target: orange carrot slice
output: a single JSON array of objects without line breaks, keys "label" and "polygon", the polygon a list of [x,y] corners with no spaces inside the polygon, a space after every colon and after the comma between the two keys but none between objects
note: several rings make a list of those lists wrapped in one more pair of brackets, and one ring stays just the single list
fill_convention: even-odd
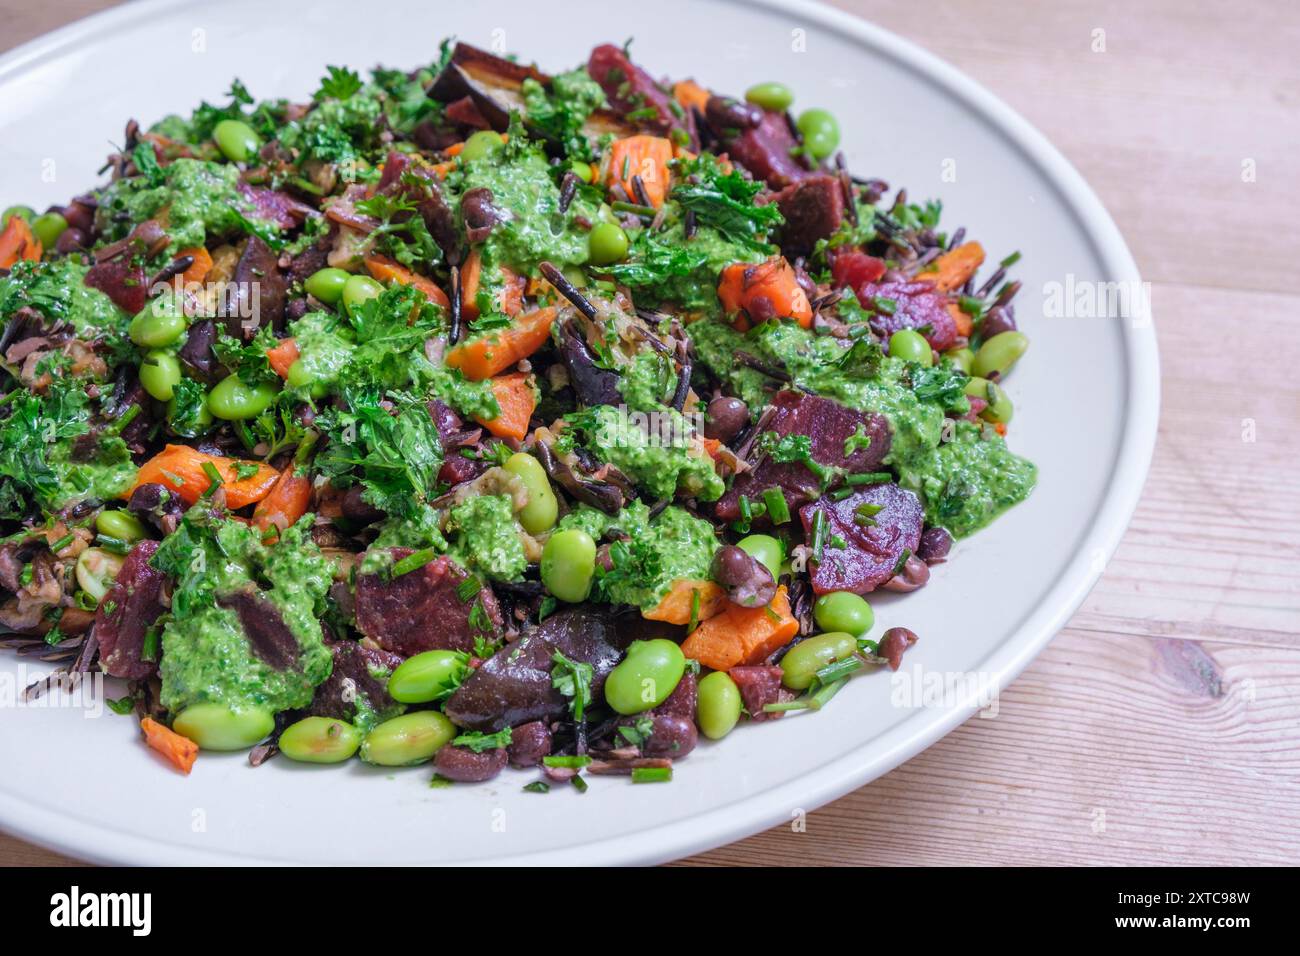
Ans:
[{"label": "orange carrot slice", "polygon": [[[208,462],[217,469],[226,493],[227,506],[233,510],[258,502],[268,494],[279,476],[279,472],[265,463],[238,460],[207,454],[187,446],[169,445],[140,467],[134,484],[122,497],[127,499],[136,488],[144,484],[157,483],[178,495],[189,504],[194,504],[212,483],[203,465]],[[240,466],[255,469],[251,475],[242,479],[237,476],[236,468]]]},{"label": "orange carrot slice", "polygon": [[144,717],[141,721],[141,728],[148,746],[163,756],[174,766],[186,775],[190,773],[198,754],[199,748],[195,742],[181,735],[150,717]]}]

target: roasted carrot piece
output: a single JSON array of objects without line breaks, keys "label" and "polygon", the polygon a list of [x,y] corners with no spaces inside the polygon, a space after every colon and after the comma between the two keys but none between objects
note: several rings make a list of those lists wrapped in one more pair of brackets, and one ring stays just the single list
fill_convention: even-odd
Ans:
[{"label": "roasted carrot piece", "polygon": [[610,163],[607,175],[607,186],[621,185],[633,202],[640,202],[632,178],[638,175],[653,208],[659,208],[666,198],[669,184],[669,162],[674,156],[673,145],[668,138],[639,134],[614,141],[610,148]]},{"label": "roasted carrot piece", "polygon": [[672,88],[673,96],[677,103],[687,109],[695,107],[703,114],[711,93],[694,81],[689,79],[676,82]]},{"label": "roasted carrot piece", "polygon": [[734,323],[740,331],[748,330],[751,321],[762,321],[772,317],[786,317],[795,319],[803,328],[810,328],[812,323],[812,309],[806,294],[798,282],[794,270],[783,257],[774,257],[758,264],[736,263],[726,267],[722,273],[717,293],[725,311],[736,316]]},{"label": "roasted carrot piece", "polygon": [[181,274],[181,278],[185,284],[199,284],[203,282],[213,267],[213,258],[206,248],[200,246],[182,249],[177,252],[176,257],[193,256],[193,263]]},{"label": "roasted carrot piece", "polygon": [[0,268],[10,269],[18,260],[39,261],[43,253],[42,245],[35,236],[26,220],[17,215],[12,215],[3,232],[0,232]]},{"label": "roasted carrot piece", "polygon": [[493,419],[475,418],[496,437],[522,439],[527,435],[529,422],[536,405],[536,401],[530,373],[514,372],[495,376],[491,380],[491,387],[501,413]]},{"label": "roasted carrot piece", "polygon": [[[481,280],[482,262],[480,252],[476,249],[470,252],[461,270],[461,305],[462,315],[468,319],[473,320],[479,316],[477,297]],[[529,284],[528,279],[503,266],[499,268],[503,276],[504,288],[497,305],[502,313],[511,316],[518,315],[522,310],[524,294]]]},{"label": "roasted carrot piece", "polygon": [[272,369],[282,378],[287,378],[289,369],[299,357],[300,353],[294,338],[290,337],[282,340],[273,348],[266,350],[268,361]]},{"label": "roasted carrot piece", "polygon": [[947,310],[954,320],[958,334],[964,337],[969,337],[973,330],[973,321],[971,317],[955,303],[951,303],[947,306]]},{"label": "roasted carrot piece", "polygon": [[975,273],[984,260],[985,254],[979,242],[969,242],[939,256],[933,263],[932,267],[916,274],[916,280],[930,282],[940,291],[953,291],[961,288]]},{"label": "roasted carrot piece", "polygon": [[253,516],[252,524],[265,533],[274,528],[283,531],[299,520],[307,511],[310,505],[312,493],[312,481],[304,474],[299,474],[298,469],[293,463],[283,470],[267,495],[257,503]]},{"label": "roasted carrot piece", "polygon": [[372,255],[365,258],[364,262],[372,277],[382,282],[389,283],[393,282],[413,287],[423,292],[431,302],[443,308],[449,307],[450,301],[444,292],[431,280],[415,273],[387,257],[379,255]]},{"label": "roasted carrot piece", "polygon": [[148,746],[160,754],[185,775],[189,774],[198,755],[199,747],[195,742],[181,735],[150,717],[143,717],[140,725]]},{"label": "roasted carrot piece", "polygon": [[[134,485],[121,497],[126,498],[139,486],[156,482],[179,496],[191,506],[209,487],[211,480],[203,466],[207,462],[217,469],[226,493],[227,506],[233,510],[258,502],[268,494],[279,476],[279,472],[265,463],[238,460],[207,454],[190,447],[170,444],[140,467]],[[248,477],[240,479],[235,471],[239,466],[257,469]]]},{"label": "roasted carrot piece", "polygon": [[724,610],[728,602],[725,591],[713,581],[682,578],[673,581],[668,592],[655,607],[642,611],[642,616],[647,619],[679,625],[691,624],[693,609],[696,605],[696,597],[698,593],[698,607],[695,614],[695,621],[700,622],[713,618]]},{"label": "roasted carrot piece", "polygon": [[681,645],[684,654],[715,670],[727,670],[732,667],[759,663],[791,640],[798,632],[798,622],[791,613],[786,587],[782,584],[768,606],[747,609],[728,602],[720,613],[701,624]]},{"label": "roasted carrot piece", "polygon": [[460,369],[467,378],[476,381],[490,378],[536,352],[548,340],[555,315],[555,307],[547,307],[517,316],[510,327],[459,343],[447,351],[444,360],[448,367]]}]

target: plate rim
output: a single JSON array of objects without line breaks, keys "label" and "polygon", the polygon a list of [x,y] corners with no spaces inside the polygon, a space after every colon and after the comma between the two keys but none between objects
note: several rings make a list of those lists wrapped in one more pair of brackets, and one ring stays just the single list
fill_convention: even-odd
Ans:
[{"label": "plate rim", "polygon": [[[680,858],[730,843],[784,822],[787,807],[817,808],[880,777],[939,741],[976,712],[977,701],[931,713],[929,721],[907,720],[811,772],[745,798],[612,840],[456,863],[494,865],[650,865]],[[1102,574],[1124,534],[1142,494],[1156,442],[1161,386],[1156,329],[1149,312],[1144,323],[1123,322],[1127,414],[1110,481],[1074,556],[1020,626],[979,662],[1005,688],[1019,675],[1074,614]],[[1137,264],[1104,204],[1074,166],[1041,132],[1003,100],[957,68],[905,38],[850,13],[809,0],[717,0],[721,3],[792,14],[831,31],[878,56],[887,58],[956,99],[1025,156],[1055,189],[1102,261],[1106,280],[1142,282]],[[188,846],[120,832],[106,825],[74,819],[0,791],[0,828],[19,838],[84,861],[138,865],[301,865],[299,861]],[[137,0],[89,16],[28,41],[0,57],[0,85],[87,37],[126,29],[160,11],[198,5],[197,0]]]}]

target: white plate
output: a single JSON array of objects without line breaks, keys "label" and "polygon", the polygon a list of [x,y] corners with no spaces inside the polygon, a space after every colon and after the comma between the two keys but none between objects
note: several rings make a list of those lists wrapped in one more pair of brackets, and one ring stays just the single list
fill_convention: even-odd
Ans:
[{"label": "white plate", "polygon": [[[1079,605],[1120,538],[1143,484],[1156,430],[1159,378],[1154,332],[1147,321],[1042,316],[1049,282],[1139,281],[1135,264],[1107,212],[1073,168],[1026,122],[967,77],[896,37],[842,13],[795,0],[749,5],[661,0],[654,16],[607,27],[609,4],[542,4],[529,0],[471,4],[385,3],[378,15],[346,0],[289,5],[246,0],[220,4],[154,1],[128,4],[35,41],[0,59],[0,205],[60,203],[96,182],[96,170],[130,116],[144,122],[221,97],[237,74],[256,96],[306,96],[328,64],[413,66],[433,60],[439,38],[449,34],[559,70],[584,61],[591,47],[635,29],[634,57],[653,73],[696,78],[720,90],[738,93],[755,81],[780,78],[799,92],[797,107],[826,106],[839,116],[851,169],[945,201],[945,228],[965,225],[995,259],[1020,249],[1018,316],[1034,345],[1007,385],[1018,407],[1010,444],[1040,465],[1039,487],[1030,499],[956,550],[921,594],[877,601],[877,629],[904,623],[922,636],[901,673],[973,673],[1005,687]],[[594,779],[590,792],[522,793],[531,775],[510,771],[489,785],[430,789],[428,767],[395,772],[363,768],[305,768],[280,759],[254,771],[242,756],[202,756],[189,778],[167,770],[138,740],[134,720],[109,713],[91,720],[82,709],[4,707],[0,752],[0,824],[13,833],[82,858],[131,863],[646,863],[698,852],[788,820],[873,779],[924,749],[971,715],[979,701],[967,696],[910,708],[887,672],[855,679],[827,711],[740,729],[720,744],[702,746],[678,767],[671,785],[632,786],[624,779]],[[0,679],[18,681],[18,662],[5,654]]]}]

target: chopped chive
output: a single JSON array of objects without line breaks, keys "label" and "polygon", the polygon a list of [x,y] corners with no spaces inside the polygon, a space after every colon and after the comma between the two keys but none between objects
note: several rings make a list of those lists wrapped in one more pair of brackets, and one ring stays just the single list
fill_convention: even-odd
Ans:
[{"label": "chopped chive", "polygon": [[482,585],[478,578],[471,575],[459,584],[456,589],[456,594],[461,603],[467,603],[471,600],[480,592]]},{"label": "chopped chive", "polygon": [[444,788],[452,786],[454,781],[438,773],[434,773],[428,785],[432,788]]},{"label": "chopped chive", "polygon": [[814,512],[811,524],[813,557],[815,561],[821,563],[826,531],[826,519],[824,510],[818,509]]},{"label": "chopped chive", "polygon": [[652,207],[634,203],[620,201],[616,201],[611,204],[611,208],[616,212],[621,212],[652,220],[656,214],[656,210]]},{"label": "chopped chive", "polygon": [[571,778],[571,782],[574,788],[581,793],[586,793],[590,787],[587,782],[581,775]]},{"label": "chopped chive", "polygon": [[688,625],[688,633],[694,632],[699,624],[700,604],[701,606],[700,590],[697,588],[692,589],[692,597],[690,619]]},{"label": "chopped chive", "polygon": [[891,298],[880,296],[873,296],[871,302],[876,311],[886,315],[893,315],[897,308],[897,301]]},{"label": "chopped chive", "polygon": [[830,496],[833,501],[839,501],[848,497],[854,493],[853,487],[845,487],[836,490],[830,493]]},{"label": "chopped chive", "polygon": [[394,578],[422,568],[434,559],[437,555],[437,549],[430,547],[412,553],[394,563],[390,571],[390,576]]},{"label": "chopped chive", "polygon": [[873,472],[848,475],[845,480],[849,485],[869,485],[889,482],[893,480],[892,474],[888,472]]},{"label": "chopped chive", "polygon": [[1012,253],[1000,261],[999,265],[1004,268],[1011,266],[1020,260],[1021,256],[1021,252],[1017,250]]},{"label": "chopped chive", "polygon": [[547,793],[551,790],[549,785],[546,781],[538,780],[526,785],[522,788],[524,792],[543,793]]},{"label": "chopped chive", "polygon": [[543,758],[543,765],[550,767],[577,769],[581,769],[587,766],[592,762],[592,758],[587,755],[566,756],[564,755],[556,755],[554,756],[548,756]]},{"label": "chopped chive", "polygon": [[815,710],[819,710],[827,704],[843,687],[848,681],[848,677],[843,677],[829,684],[828,684],[812,696],[809,701],[810,709]]},{"label": "chopped chive", "polygon": [[215,492],[223,484],[223,480],[219,470],[211,461],[204,461],[202,464],[202,470],[209,480],[209,485],[202,494],[201,497],[205,498],[210,498]]},{"label": "chopped chive", "polygon": [[789,521],[791,516],[788,505],[783,492],[778,488],[770,488],[764,491],[763,496],[767,513],[774,524],[783,524]]},{"label": "chopped chive", "polygon": [[846,678],[862,668],[863,664],[859,658],[852,656],[831,664],[816,672],[817,679],[823,686],[828,685],[842,678]]},{"label": "chopped chive", "polygon": [[633,783],[672,782],[672,767],[645,767],[633,769],[631,776]]},{"label": "chopped chive", "polygon": [[132,547],[130,543],[122,539],[116,537],[99,534],[97,538],[98,546],[105,550],[121,555],[129,553]]},{"label": "chopped chive", "polygon": [[900,574],[912,554],[912,550],[905,548],[901,554],[893,569],[893,574]]},{"label": "chopped chive", "polygon": [[49,545],[50,551],[56,553],[64,549],[76,539],[74,533],[69,533]]}]

